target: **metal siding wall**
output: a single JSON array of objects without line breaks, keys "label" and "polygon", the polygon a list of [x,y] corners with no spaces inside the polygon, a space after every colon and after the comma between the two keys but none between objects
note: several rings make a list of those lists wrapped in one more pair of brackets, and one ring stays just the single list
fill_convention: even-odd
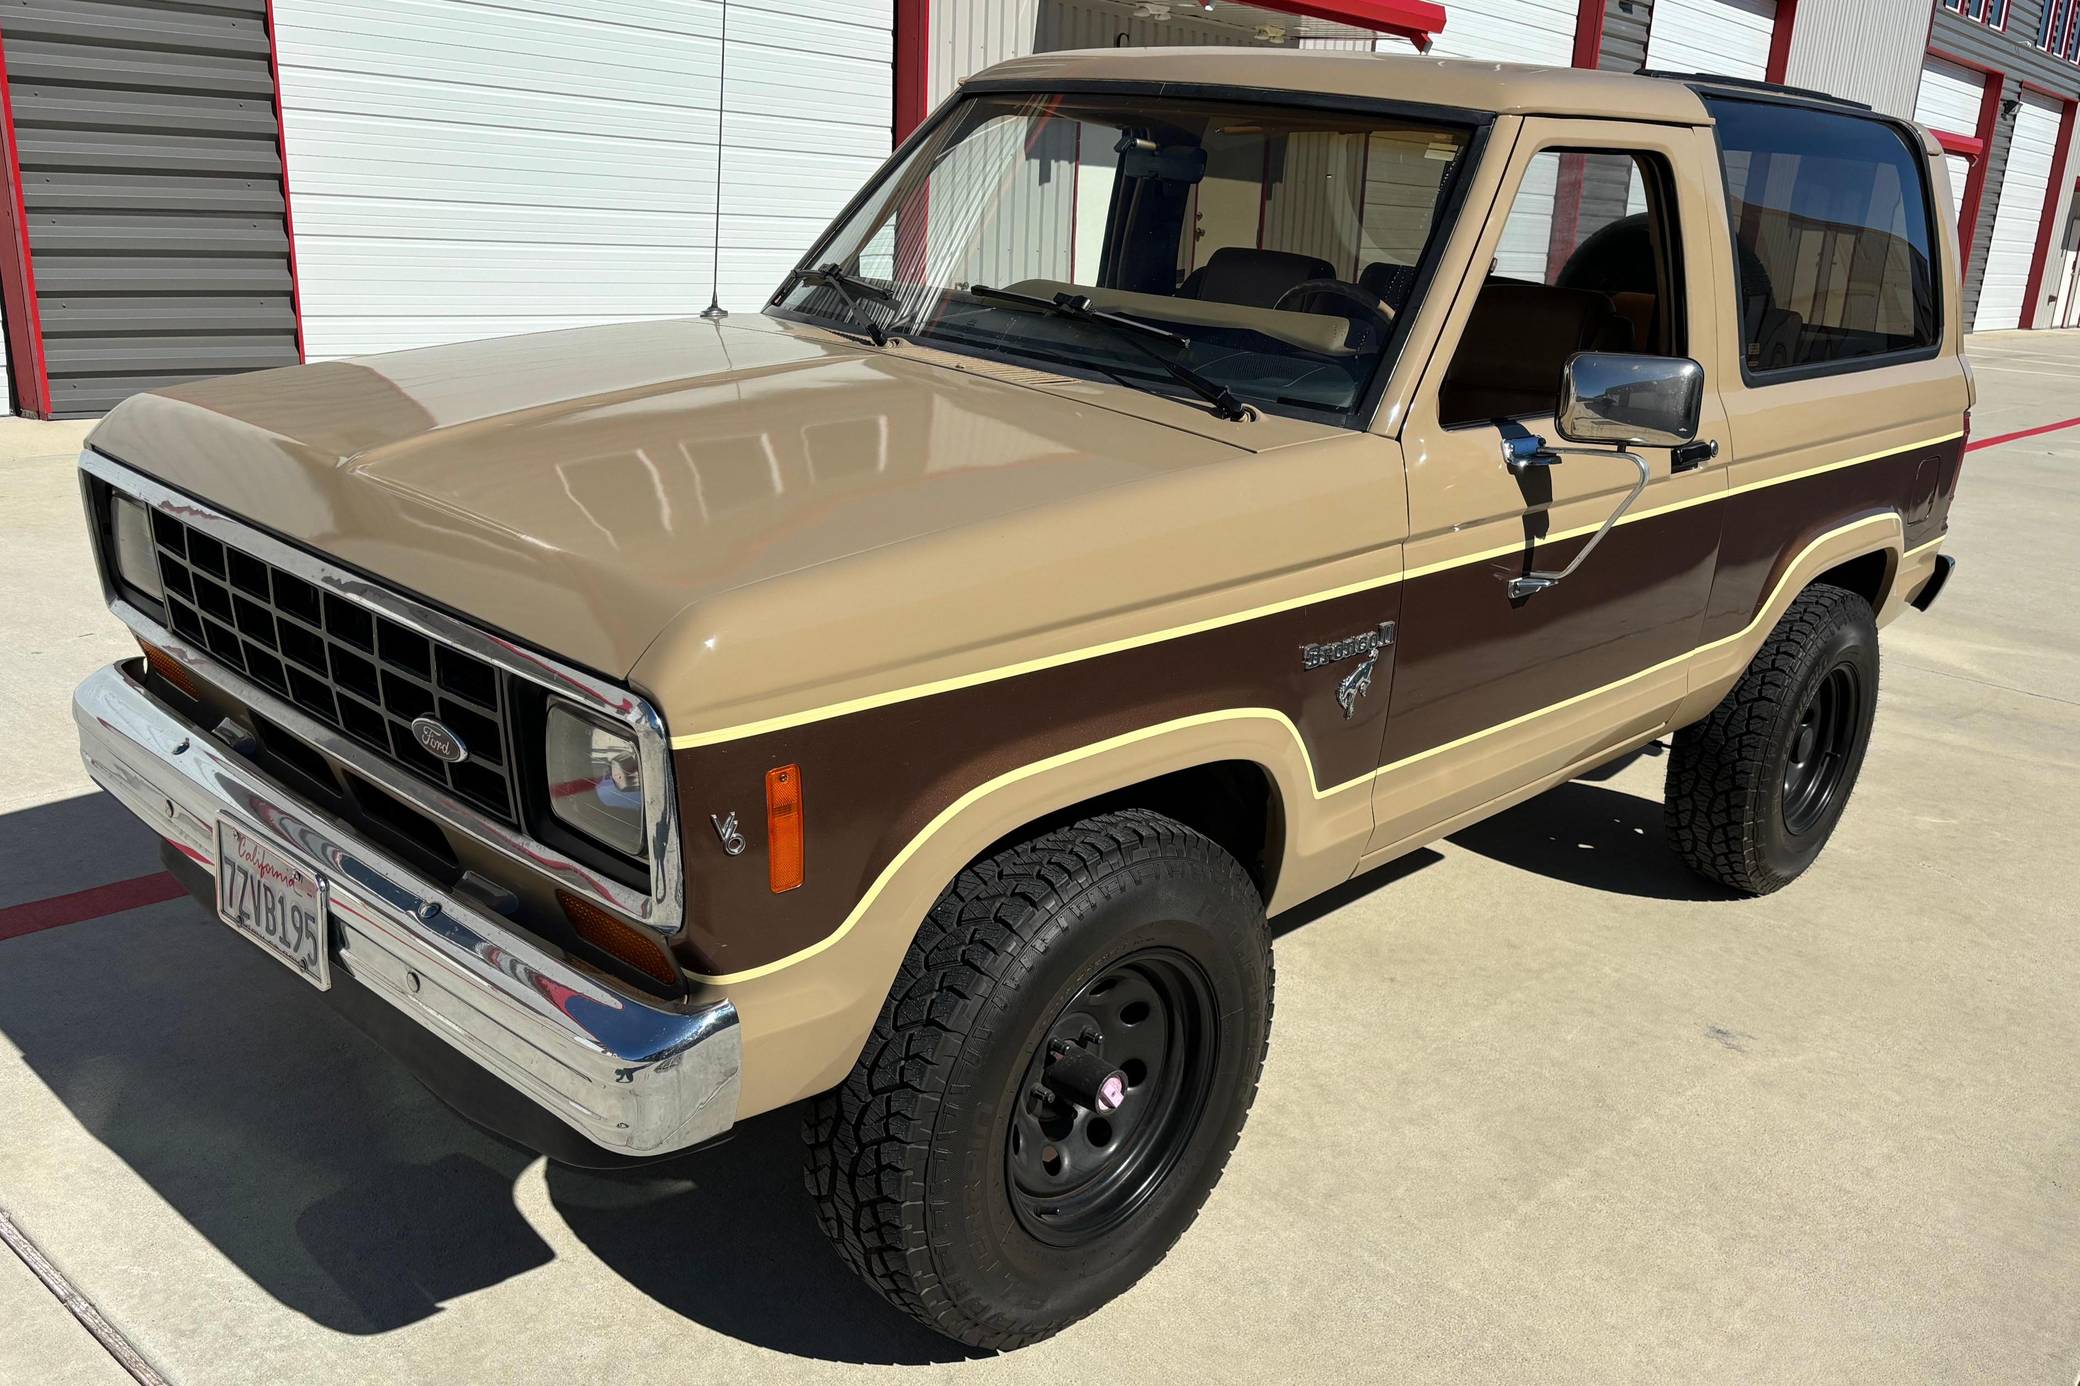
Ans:
[{"label": "metal siding wall", "polygon": [[136,391],[229,372],[290,364],[298,360],[264,0],[217,0],[211,4],[30,0],[5,10],[7,61],[54,414],[67,417],[100,413]]},{"label": "metal siding wall", "polygon": [[1653,0],[1608,0],[1599,48],[1598,69],[1607,71],[1634,72],[1645,65],[1648,40],[1652,22]]},{"label": "metal siding wall", "polygon": [[1923,39],[1931,0],[1816,0],[1797,8],[1785,78],[1788,84],[1820,90],[1869,104],[1878,111],[1895,116],[1912,117],[1923,55]]},{"label": "metal siding wall", "polygon": [[997,62],[1038,51],[1034,48],[1041,0],[930,0],[928,30],[930,53],[928,72],[928,106],[934,109],[950,95],[960,80]]},{"label": "metal siding wall", "polygon": [[[1961,304],[1962,320],[1968,331],[1975,319],[1985,270],[1990,251],[1992,225],[1996,214],[2005,177],[2012,141],[2014,118],[2004,114],[1997,118],[1989,149],[1984,156],[1986,163],[1984,187],[1974,229],[1971,252],[1965,269],[1964,288]],[[2017,95],[2020,90],[2011,83],[2006,89],[2007,96]]]},{"label": "metal siding wall", "polygon": [[[2043,0],[2010,0],[2006,32],[1998,32],[1936,6],[1928,47],[2008,75],[2002,97],[2010,99],[2020,96],[2020,78],[2069,97],[2080,90],[2080,69],[2035,48],[2034,39],[2042,16]],[[1968,325],[1974,321],[1991,240],[1991,231],[2008,165],[2016,118],[2004,115],[1997,120],[1987,156],[1987,170],[1964,281],[1963,319]]]},{"label": "metal siding wall", "polygon": [[[1176,4],[1169,19],[1159,21],[1136,16],[1095,0],[1044,0],[1034,10],[1035,22],[1028,32],[1029,52],[1050,52],[1084,48],[1112,47],[1123,34],[1126,46],[1254,46],[1248,36],[1223,26],[1193,22],[1191,6],[1181,0]],[[1022,14],[1032,7],[1032,0],[1021,0],[1016,9]]]},{"label": "metal siding wall", "polygon": [[708,304],[715,243],[719,78],[727,88],[721,135],[721,299],[732,310],[753,310],[888,152],[893,95],[892,0],[731,0],[727,76],[721,74],[722,5],[702,0],[276,0],[280,70],[308,353],[318,359],[595,322],[692,315]]}]

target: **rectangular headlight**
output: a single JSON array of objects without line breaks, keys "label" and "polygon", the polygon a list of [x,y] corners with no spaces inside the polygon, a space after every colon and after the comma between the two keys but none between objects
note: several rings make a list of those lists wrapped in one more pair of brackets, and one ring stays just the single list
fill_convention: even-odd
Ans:
[{"label": "rectangular headlight", "polygon": [[115,570],[124,582],[138,591],[160,601],[164,599],[149,513],[141,503],[130,497],[118,493],[112,495],[111,529],[113,540]]},{"label": "rectangular headlight", "polygon": [[561,702],[550,703],[546,727],[546,760],[551,811],[560,822],[591,839],[633,857],[647,856],[647,816],[639,746],[632,733]]}]

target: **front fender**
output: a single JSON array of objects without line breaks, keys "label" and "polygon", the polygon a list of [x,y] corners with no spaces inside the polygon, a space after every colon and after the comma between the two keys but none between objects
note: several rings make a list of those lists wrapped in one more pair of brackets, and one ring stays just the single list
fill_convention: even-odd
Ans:
[{"label": "front fender", "polygon": [[920,922],[952,877],[994,842],[1069,806],[1174,772],[1226,760],[1257,764],[1274,784],[1285,825],[1274,908],[1309,896],[1348,876],[1370,825],[1369,784],[1362,782],[1320,790],[1299,730],[1283,713],[1266,708],[1239,708],[1191,715],[1114,736],[1002,772],[968,791],[934,816],[886,865],[837,929],[807,948],[756,969],[699,979],[697,999],[729,998],[741,1021],[744,1053],[740,1119],[829,1088],[842,1080],[860,1053]]}]

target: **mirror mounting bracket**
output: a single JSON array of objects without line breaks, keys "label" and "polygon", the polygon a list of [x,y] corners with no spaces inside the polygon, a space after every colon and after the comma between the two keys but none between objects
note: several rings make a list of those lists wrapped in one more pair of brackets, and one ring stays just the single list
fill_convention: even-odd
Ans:
[{"label": "mirror mounting bracket", "polygon": [[1641,495],[1651,479],[1647,461],[1637,453],[1622,449],[1548,448],[1543,438],[1533,435],[1505,439],[1501,447],[1505,466],[1514,475],[1521,476],[1535,468],[1557,466],[1566,456],[1628,460],[1639,473],[1633,486],[1571,561],[1559,571],[1536,571],[1508,580],[1507,591],[1510,600],[1520,600],[1552,588],[1576,571]]}]

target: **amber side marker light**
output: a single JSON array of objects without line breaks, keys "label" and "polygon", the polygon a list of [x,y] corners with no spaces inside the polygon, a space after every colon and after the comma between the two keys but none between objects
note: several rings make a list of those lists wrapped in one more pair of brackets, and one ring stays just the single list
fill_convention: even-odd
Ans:
[{"label": "amber side marker light", "polygon": [[148,669],[170,685],[191,699],[199,696],[197,683],[193,675],[164,651],[140,638],[138,643],[145,657]]},{"label": "amber side marker light", "polygon": [[556,893],[559,904],[576,933],[589,943],[668,987],[680,983],[678,971],[662,943],[644,931],[621,920],[598,906],[560,889]]},{"label": "amber side marker light", "polygon": [[801,774],[798,766],[792,764],[769,770],[765,779],[770,886],[773,893],[781,893],[800,887],[804,878],[804,831]]}]

